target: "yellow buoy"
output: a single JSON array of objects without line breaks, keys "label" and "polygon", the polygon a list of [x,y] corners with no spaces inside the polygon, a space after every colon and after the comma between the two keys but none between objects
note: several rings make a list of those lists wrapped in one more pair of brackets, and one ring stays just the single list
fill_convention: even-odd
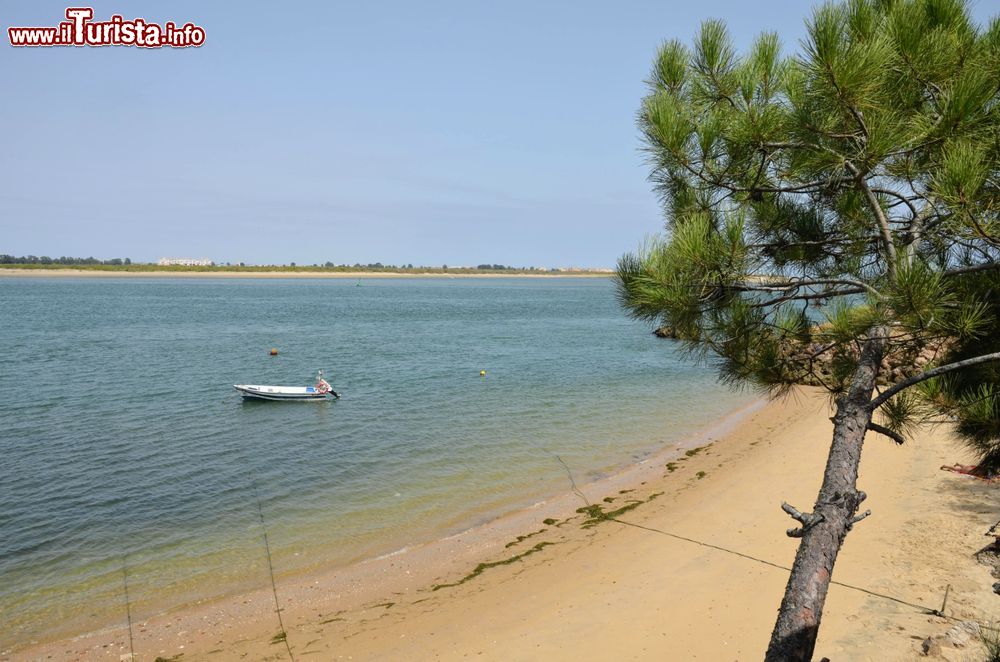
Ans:
[{"label": "yellow buoy", "polygon": [[278,355],[278,349],[276,348],[272,348],[270,351],[270,355],[273,356],[274,356]]},{"label": "yellow buoy", "polygon": [[480,372],[480,376],[486,376],[486,372],[485,370],[481,370]]}]

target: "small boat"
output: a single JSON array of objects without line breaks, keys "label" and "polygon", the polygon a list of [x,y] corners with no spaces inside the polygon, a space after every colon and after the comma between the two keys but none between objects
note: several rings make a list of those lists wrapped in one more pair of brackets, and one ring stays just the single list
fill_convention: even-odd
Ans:
[{"label": "small boat", "polygon": [[248,398],[281,401],[292,400],[296,401],[315,400],[325,400],[329,395],[338,400],[340,395],[332,389],[331,385],[323,378],[321,369],[317,375],[316,385],[303,387],[291,386],[249,385],[234,385],[244,398]]}]

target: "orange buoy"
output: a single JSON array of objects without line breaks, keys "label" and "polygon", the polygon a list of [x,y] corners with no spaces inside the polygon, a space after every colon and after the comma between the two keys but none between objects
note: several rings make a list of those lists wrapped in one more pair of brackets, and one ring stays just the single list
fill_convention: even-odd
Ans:
[{"label": "orange buoy", "polygon": [[274,356],[278,355],[278,349],[276,348],[272,348],[270,351],[270,355],[273,356]]}]

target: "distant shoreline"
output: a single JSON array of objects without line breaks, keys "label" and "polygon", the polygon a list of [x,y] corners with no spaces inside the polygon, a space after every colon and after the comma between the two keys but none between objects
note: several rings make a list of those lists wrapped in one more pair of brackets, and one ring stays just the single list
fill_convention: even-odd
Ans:
[{"label": "distant shoreline", "polygon": [[0,278],[169,278],[268,279],[352,279],[373,278],[378,279],[411,278],[445,279],[452,278],[578,278],[609,278],[613,275],[608,272],[522,272],[502,273],[494,272],[484,273],[456,271],[452,272],[344,271],[289,271],[285,270],[265,271],[229,271],[137,270],[133,271],[121,270],[65,268],[16,268],[0,268]]}]

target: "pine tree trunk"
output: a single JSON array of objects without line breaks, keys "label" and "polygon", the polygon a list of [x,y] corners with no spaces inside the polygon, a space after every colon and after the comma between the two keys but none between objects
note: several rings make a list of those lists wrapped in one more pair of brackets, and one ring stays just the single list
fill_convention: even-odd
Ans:
[{"label": "pine tree trunk", "polygon": [[825,600],[837,556],[865,494],[855,489],[862,448],[871,413],[868,409],[881,361],[884,356],[888,332],[883,326],[871,330],[863,346],[850,389],[847,394],[837,400],[833,437],[823,481],[812,516],[807,515],[800,543],[765,658],[766,662],[809,661],[812,657]]}]

